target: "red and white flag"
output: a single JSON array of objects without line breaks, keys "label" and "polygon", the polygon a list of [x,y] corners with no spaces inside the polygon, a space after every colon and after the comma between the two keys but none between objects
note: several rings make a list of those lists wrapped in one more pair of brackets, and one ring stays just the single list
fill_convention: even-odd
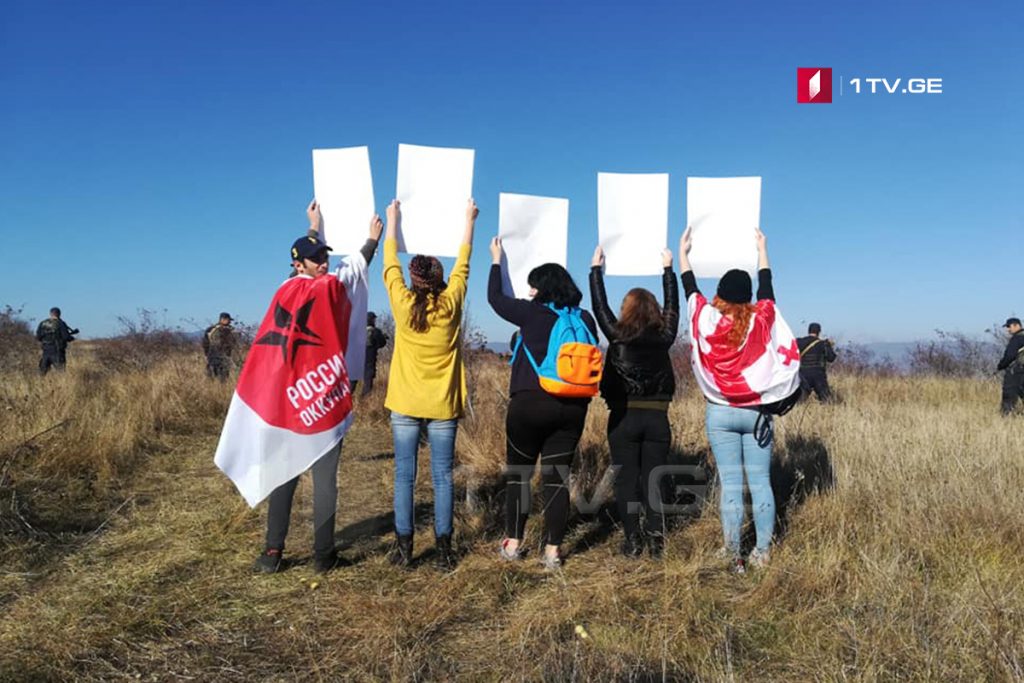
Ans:
[{"label": "red and white flag", "polygon": [[325,275],[315,278],[297,276],[282,284],[275,294],[246,359],[230,405],[215,456],[215,463],[231,479],[248,503],[253,507],[280,485],[299,475],[340,442],[352,422],[352,397],[345,359],[352,307],[344,285],[337,277]]},{"label": "red and white flag", "polygon": [[756,302],[756,312],[752,317],[746,340],[739,348],[733,348],[725,342],[733,323],[726,318],[699,293],[693,293],[688,300],[688,311],[690,323],[691,363],[697,383],[708,400],[716,404],[746,407],[768,404],[787,398],[799,389],[800,354],[794,335],[776,308],[774,301],[766,299]]}]

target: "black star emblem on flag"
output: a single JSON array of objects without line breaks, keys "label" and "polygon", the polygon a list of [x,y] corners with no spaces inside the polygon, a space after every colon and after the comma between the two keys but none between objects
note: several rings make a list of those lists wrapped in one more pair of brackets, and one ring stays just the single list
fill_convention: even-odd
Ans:
[{"label": "black star emblem on flag", "polygon": [[288,349],[291,344],[291,360],[293,364],[298,348],[305,346],[323,346],[319,341],[320,336],[308,327],[308,321],[314,305],[315,297],[305,303],[293,314],[277,302],[274,313],[274,325],[282,331],[269,331],[253,343],[260,345],[281,346],[283,361],[288,363]]}]

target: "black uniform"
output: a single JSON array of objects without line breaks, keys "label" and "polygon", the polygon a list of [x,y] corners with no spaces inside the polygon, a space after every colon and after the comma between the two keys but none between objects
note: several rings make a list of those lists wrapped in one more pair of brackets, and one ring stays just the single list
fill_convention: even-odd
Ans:
[{"label": "black uniform", "polygon": [[797,342],[800,353],[800,374],[802,390],[806,398],[813,391],[818,399],[823,402],[831,399],[831,392],[827,377],[827,364],[836,361],[836,356],[832,343],[813,335],[798,338]]},{"label": "black uniform", "polygon": [[997,366],[997,370],[1005,370],[1002,391],[1001,413],[1006,416],[1012,412],[1018,399],[1024,399],[1024,329],[1012,335],[1007,345],[1004,355]]},{"label": "black uniform", "polygon": [[366,395],[372,391],[376,374],[376,370],[379,350],[385,347],[388,340],[387,336],[378,327],[368,324],[366,332],[366,343],[362,395]]},{"label": "black uniform", "polygon": [[42,350],[42,355],[39,365],[40,373],[45,375],[52,366],[59,370],[64,370],[66,363],[66,349],[69,342],[74,341],[74,334],[78,333],[78,329],[72,330],[62,319],[50,317],[42,321],[37,328],[36,337],[41,344]]}]

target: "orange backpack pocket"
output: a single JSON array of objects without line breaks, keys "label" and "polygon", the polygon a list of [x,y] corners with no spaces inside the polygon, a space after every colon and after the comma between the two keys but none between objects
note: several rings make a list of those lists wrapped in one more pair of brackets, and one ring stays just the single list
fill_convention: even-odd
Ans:
[{"label": "orange backpack pocket", "polygon": [[560,347],[556,362],[556,366],[558,377],[565,382],[583,388],[592,389],[595,396],[602,377],[603,358],[600,349],[592,344],[577,342],[570,342],[564,344]]}]

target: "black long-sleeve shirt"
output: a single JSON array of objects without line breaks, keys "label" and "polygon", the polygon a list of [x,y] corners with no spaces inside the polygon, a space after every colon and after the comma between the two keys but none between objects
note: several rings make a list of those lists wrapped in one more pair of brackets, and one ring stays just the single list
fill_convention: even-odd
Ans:
[{"label": "black long-sleeve shirt", "polygon": [[[757,300],[775,300],[774,290],[773,290],[771,270],[767,268],[758,270],[758,283]],[[692,270],[687,270],[681,274],[681,279],[684,289],[684,294],[686,301],[694,293],[699,292],[694,274]]]},{"label": "black long-sleeve shirt", "polygon": [[[523,343],[538,364],[546,357],[550,334],[558,316],[543,304],[528,300],[518,299],[505,295],[502,289],[502,278],[500,266],[494,263],[489,273],[488,290],[488,302],[500,317],[519,327]],[[513,359],[510,382],[510,396],[522,391],[542,391],[537,375],[525,354],[520,350]],[[597,339],[597,329],[594,319],[589,312],[583,311],[582,315],[584,322]],[[565,399],[577,401],[589,401],[589,399]]]},{"label": "black long-sleeve shirt", "polygon": [[671,400],[675,390],[675,381],[669,351],[678,334],[679,318],[678,287],[672,267],[666,267],[662,275],[664,295],[663,326],[660,330],[642,333],[638,338],[624,340],[618,327],[618,321],[608,304],[601,266],[591,268],[590,278],[591,298],[598,324],[609,343],[601,386],[601,394],[610,404],[630,398],[661,400]]},{"label": "black long-sleeve shirt", "polygon": [[[996,370],[1004,370],[1011,366],[1018,358],[1024,348],[1024,329],[1012,335],[1008,343],[1003,356],[998,365]],[[1021,365],[1024,365],[1024,359],[1022,359]]]}]

